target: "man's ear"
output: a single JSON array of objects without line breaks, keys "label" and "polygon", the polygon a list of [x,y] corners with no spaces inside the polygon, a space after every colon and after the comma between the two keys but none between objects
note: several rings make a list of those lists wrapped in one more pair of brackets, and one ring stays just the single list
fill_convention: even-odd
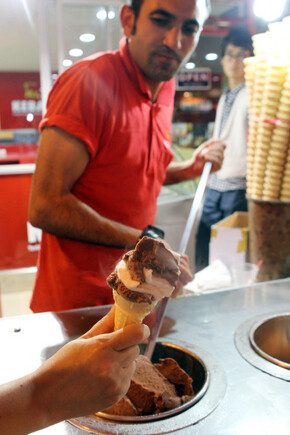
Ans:
[{"label": "man's ear", "polygon": [[127,5],[123,5],[120,12],[120,19],[124,35],[124,36],[129,37],[130,37],[134,28],[135,22],[135,16],[133,11],[131,7]]}]

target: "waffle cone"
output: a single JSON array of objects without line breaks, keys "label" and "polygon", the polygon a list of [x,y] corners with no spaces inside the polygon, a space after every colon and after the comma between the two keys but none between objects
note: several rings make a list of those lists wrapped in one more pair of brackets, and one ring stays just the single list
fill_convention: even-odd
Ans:
[{"label": "waffle cone", "polygon": [[132,302],[126,299],[113,290],[113,295],[115,302],[115,310],[114,329],[115,331],[124,327],[131,324],[141,324],[143,320],[155,307],[157,302],[149,303],[144,303]]}]

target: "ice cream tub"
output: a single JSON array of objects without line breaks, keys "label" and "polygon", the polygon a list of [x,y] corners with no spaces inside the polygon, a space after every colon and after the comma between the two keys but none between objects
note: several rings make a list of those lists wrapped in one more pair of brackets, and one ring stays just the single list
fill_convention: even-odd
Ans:
[{"label": "ice cream tub", "polygon": [[254,367],[271,376],[276,380],[290,381],[290,312],[281,311],[273,313],[265,314],[260,314],[243,322],[238,328],[235,333],[235,345],[241,356]]},{"label": "ice cream tub", "polygon": [[[167,358],[173,358],[179,365],[193,380],[192,387],[193,387],[194,395],[190,400],[175,408],[157,414],[137,416],[127,416],[113,415],[105,412],[99,412],[98,415],[107,419],[115,421],[139,422],[143,422],[162,419],[182,412],[196,403],[203,397],[207,390],[210,376],[205,364],[199,356],[188,350],[177,345],[167,343],[157,342],[152,358],[152,363],[158,363],[160,359]],[[141,353],[145,351],[145,346],[141,345]]]},{"label": "ice cream tub", "polygon": [[252,346],[257,353],[267,360],[279,366],[290,370],[290,313],[284,313],[286,314],[275,315],[267,317],[253,325],[253,326],[250,332],[250,341]]},{"label": "ice cream tub", "polygon": [[[207,418],[219,405],[223,399],[227,388],[226,376],[218,361],[209,353],[203,349],[194,345],[180,341],[157,341],[155,349],[152,358],[152,363],[163,358],[172,358],[176,360],[180,366],[193,380],[193,387],[195,395],[190,401],[174,409],[158,414],[144,416],[124,417],[108,415],[104,412],[99,412],[93,415],[76,418],[68,421],[73,425],[83,430],[91,433],[117,435],[121,434],[132,435],[141,435],[164,434],[181,430]],[[144,352],[145,345],[141,345],[141,353]]]}]

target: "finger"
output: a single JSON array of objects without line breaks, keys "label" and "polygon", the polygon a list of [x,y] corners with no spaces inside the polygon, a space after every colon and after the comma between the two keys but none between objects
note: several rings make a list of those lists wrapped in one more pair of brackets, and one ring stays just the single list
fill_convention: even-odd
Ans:
[{"label": "finger", "polygon": [[142,342],[149,337],[150,331],[147,325],[141,324],[133,324],[127,326],[124,328],[114,332],[111,336],[110,342],[113,349],[117,351],[123,350]]},{"label": "finger", "polygon": [[[136,362],[135,360],[126,368],[124,369],[127,371],[127,375],[129,378],[131,383],[131,380],[134,374],[135,374],[136,368]],[[128,390],[130,386],[130,382],[129,385]]]},{"label": "finger", "polygon": [[180,254],[181,258],[181,261],[185,261],[185,262],[189,263],[189,258],[187,254]]},{"label": "finger", "polygon": [[188,260],[184,259],[181,259],[180,263],[179,267],[180,265],[180,270],[186,269],[190,269],[190,268]]},{"label": "finger", "polygon": [[176,298],[183,288],[183,285],[181,281],[178,281],[175,289],[172,293],[171,296],[171,298]]},{"label": "finger", "polygon": [[179,280],[184,284],[185,284],[193,279],[193,275],[190,269],[188,257],[187,256],[183,256],[181,260],[180,268],[181,274],[180,272]]},{"label": "finger", "polygon": [[214,162],[215,163],[221,163],[223,158],[223,153],[217,150],[213,151],[213,150],[209,152],[204,156],[205,160]]},{"label": "finger", "polygon": [[128,367],[124,367],[122,370],[123,389],[124,395],[126,394],[130,387],[131,380],[136,370],[136,361],[132,361],[130,365]]},{"label": "finger", "polygon": [[179,277],[179,281],[184,285],[191,281],[193,279],[193,275],[190,270],[187,269],[183,271]]},{"label": "finger", "polygon": [[88,331],[81,337],[84,338],[90,338],[100,334],[104,334],[112,332],[114,329],[114,325],[115,307],[113,306],[107,315],[106,315],[98,322]]},{"label": "finger", "polygon": [[210,146],[218,146],[218,147],[222,145],[223,145],[223,140],[221,139],[212,139],[209,143]]},{"label": "finger", "polygon": [[138,345],[134,345],[136,346],[131,346],[131,347],[121,351],[118,351],[117,354],[116,359],[117,357],[119,364],[120,362],[121,367],[125,368],[129,366],[132,362],[136,360],[140,353],[140,349]]}]

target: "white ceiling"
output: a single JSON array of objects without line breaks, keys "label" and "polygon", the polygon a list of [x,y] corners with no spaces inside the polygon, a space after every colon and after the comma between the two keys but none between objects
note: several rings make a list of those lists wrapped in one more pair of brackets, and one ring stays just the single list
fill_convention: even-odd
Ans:
[{"label": "white ceiling", "polygon": [[[57,70],[58,49],[56,0],[0,0],[0,71],[39,71],[39,6],[43,1],[47,9],[47,15],[50,51],[52,69]],[[121,33],[118,17],[118,10],[123,1],[119,0],[61,0],[65,3],[62,9],[63,19],[63,32],[64,54],[68,58],[68,49],[75,47],[83,48],[85,56],[94,52],[107,49],[109,44],[113,49],[117,47]],[[226,16],[233,20],[245,19],[248,13],[248,6],[252,0],[240,0],[232,1],[212,0],[212,15],[222,19]],[[201,39],[195,59],[200,66],[205,66],[204,55],[208,50],[219,52],[220,39],[222,37],[218,31],[215,35],[204,34]],[[110,22],[110,32],[106,33],[104,23],[96,19],[95,14],[101,4],[107,7],[113,5],[117,13],[116,18]],[[96,35],[96,39],[93,43],[85,44],[79,41],[79,34],[90,31]],[[218,70],[220,64],[216,61],[216,66],[210,65]],[[111,39],[108,44],[108,33]],[[288,10],[290,0],[288,0]]]},{"label": "white ceiling", "polygon": [[[57,30],[57,11],[56,0],[0,0],[0,70],[5,71],[39,71],[39,47],[41,31],[40,16],[40,12],[41,2],[44,2],[47,13],[48,32],[52,69],[57,70],[58,37]],[[64,4],[62,9],[63,19],[63,34],[65,53],[66,55],[70,48],[77,47],[84,49],[84,56],[90,54],[95,51],[106,49],[106,40],[104,28],[104,23],[97,20],[95,16],[100,4],[114,4],[117,13],[121,0],[105,1],[93,0],[83,1],[70,0],[70,4]],[[97,37],[95,42],[87,44],[81,43],[78,39],[80,34],[86,32],[93,32]],[[112,26],[114,49],[120,36],[120,29],[117,16]]]}]

